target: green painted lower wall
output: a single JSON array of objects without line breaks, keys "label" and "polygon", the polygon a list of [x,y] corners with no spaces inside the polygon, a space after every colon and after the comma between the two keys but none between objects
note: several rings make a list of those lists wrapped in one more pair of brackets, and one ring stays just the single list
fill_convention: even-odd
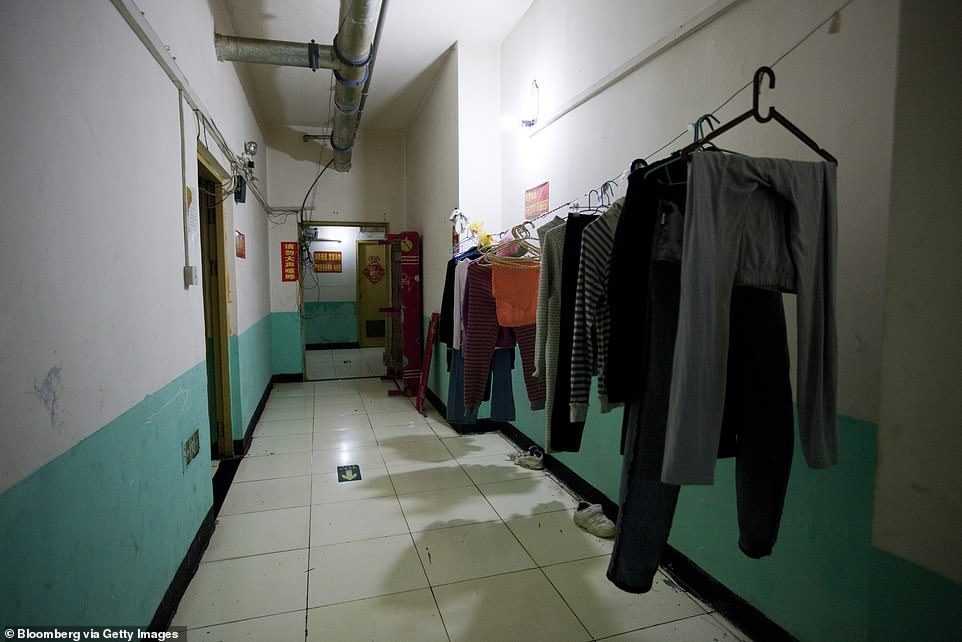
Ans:
[{"label": "green painted lower wall", "polygon": [[229,337],[228,343],[230,368],[232,431],[233,439],[243,439],[246,430],[261,399],[271,380],[273,364],[272,349],[272,315],[268,315],[253,325],[240,335]]},{"label": "green painted lower wall", "polygon": [[[202,362],[154,393],[110,423],[0,495],[0,622],[5,627],[23,625],[41,626],[148,625],[212,503],[210,452],[207,438],[208,423],[206,362]],[[183,443],[195,429],[200,431],[200,452],[186,469],[182,460]]]},{"label": "green painted lower wall", "polygon": [[325,343],[354,343],[358,342],[357,325],[357,307],[355,302],[330,302],[328,303],[305,303],[305,317],[303,321],[297,312],[275,312],[270,315],[270,325],[271,365],[273,374],[298,374],[304,372],[304,344]]},{"label": "green painted lower wall", "polygon": [[347,343],[356,343],[358,339],[357,318],[357,304],[352,300],[342,302],[307,302],[303,305],[305,310],[304,329],[304,340],[306,344]]},{"label": "green painted lower wall", "polygon": [[273,374],[296,374],[304,372],[304,341],[300,316],[295,312],[275,312],[270,314],[271,334],[271,354]]},{"label": "green painted lower wall", "polygon": [[734,461],[719,461],[715,486],[683,488],[669,543],[724,584],[802,640],[833,641],[959,640],[962,636],[962,587],[871,546],[877,425],[845,416],[838,416],[839,465],[826,470],[809,470],[796,442],[795,458],[775,554],[762,560],[752,560],[738,553],[735,518]]},{"label": "green painted lower wall", "polygon": [[[843,416],[838,417],[839,465],[827,470],[808,470],[797,446],[778,542],[772,557],[752,561],[738,551],[733,461],[719,461],[713,487],[683,487],[669,543],[760,611],[801,640],[816,642],[868,642],[922,640],[927,642],[962,639],[962,588],[928,571],[872,547],[870,541],[873,504],[877,425]],[[580,453],[557,453],[559,460],[615,502],[618,498],[622,460],[620,453],[621,411],[601,415],[595,402],[590,409]],[[520,367],[515,367],[513,381],[517,418],[513,425],[538,444],[545,445],[544,411],[530,411]],[[428,387],[443,400],[447,399],[448,383],[443,346],[435,350]]]}]

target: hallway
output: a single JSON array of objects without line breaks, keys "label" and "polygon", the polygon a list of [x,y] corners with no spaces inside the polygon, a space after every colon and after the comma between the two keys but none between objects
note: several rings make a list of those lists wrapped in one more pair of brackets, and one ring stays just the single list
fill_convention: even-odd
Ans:
[{"label": "hallway", "polygon": [[305,378],[310,381],[375,377],[385,374],[384,357],[384,348],[364,348],[321,350],[311,349],[305,350]]},{"label": "hallway", "polygon": [[[571,519],[577,500],[548,473],[516,467],[507,457],[518,449],[498,433],[460,436],[433,410],[420,417],[409,399],[387,395],[394,383],[368,379],[276,384],[254,433],[252,448],[240,464],[217,520],[217,526],[197,572],[181,602],[171,625],[190,628],[189,638],[203,640],[533,640],[740,640],[729,623],[660,574],[651,593],[640,597],[619,591],[604,578],[611,544],[579,529]],[[360,480],[338,482],[337,465],[360,465]]]}]

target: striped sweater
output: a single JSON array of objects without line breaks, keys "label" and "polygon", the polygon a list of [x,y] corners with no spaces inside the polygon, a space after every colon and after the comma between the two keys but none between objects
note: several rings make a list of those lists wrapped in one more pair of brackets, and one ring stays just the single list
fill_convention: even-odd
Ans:
[{"label": "striped sweater", "polygon": [[608,412],[621,404],[608,404],[604,365],[608,348],[610,317],[607,290],[610,271],[610,260],[617,224],[622,212],[624,199],[620,198],[597,220],[586,227],[583,234],[579,269],[576,292],[571,361],[571,378],[570,421],[586,421],[592,375],[598,375],[598,394],[602,412]]}]

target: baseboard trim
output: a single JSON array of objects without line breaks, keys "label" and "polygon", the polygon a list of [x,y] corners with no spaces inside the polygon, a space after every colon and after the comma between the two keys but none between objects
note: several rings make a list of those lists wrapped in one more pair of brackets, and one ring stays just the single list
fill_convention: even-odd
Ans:
[{"label": "baseboard trim", "polygon": [[200,561],[214,532],[217,516],[223,504],[240,462],[250,447],[254,430],[264,410],[274,383],[275,375],[266,387],[248,425],[243,439],[233,441],[235,454],[233,458],[218,460],[218,465],[212,479],[213,502],[188,549],[154,615],[149,626],[150,631],[166,631],[189,584],[198,569]]},{"label": "baseboard trim", "polygon": [[[587,482],[550,453],[545,453],[543,460],[546,468],[551,472],[569,488],[584,500],[594,504],[600,504],[606,516],[613,521],[617,520],[618,510],[617,504],[596,488]],[[502,433],[517,444],[523,451],[533,446],[541,446],[510,424],[506,424],[506,428],[501,428]]]},{"label": "baseboard trim", "polygon": [[324,350],[347,349],[359,349],[359,342],[342,342],[340,343],[310,343],[305,345],[305,350]]},{"label": "baseboard trim", "polygon": [[200,561],[214,531],[217,509],[212,505],[200,526],[186,554],[178,568],[148,627],[150,631],[166,631],[169,627],[180,601],[199,566]]},{"label": "baseboard trim", "polygon": [[[487,419],[479,419],[475,423],[469,424],[460,424],[448,422],[451,427],[460,435],[485,433],[490,432],[514,430],[510,423]],[[447,416],[446,405],[431,389],[426,389],[425,394],[425,398],[439,413],[443,417]]]},{"label": "baseboard trim", "polygon": [[799,642],[796,638],[739,596],[722,584],[679,551],[667,544],[662,554],[661,566],[683,589],[705,601],[751,639],[775,642]]},{"label": "baseboard trim", "polygon": [[215,529],[216,519],[223,504],[242,457],[220,460],[212,480],[213,494],[213,502],[175,574],[149,625],[150,631],[167,631],[178,606],[190,582],[194,576]]},{"label": "baseboard trim", "polygon": [[[661,567],[681,587],[713,608],[752,639],[776,642],[798,642],[797,639],[739,596],[718,581],[684,555],[667,544],[661,558]],[[618,505],[551,454],[547,452],[544,456],[545,468],[564,484],[584,500],[601,505],[605,514],[613,521],[617,521]],[[523,450],[533,446],[540,446],[510,423],[492,422],[497,424],[497,429]],[[429,389],[425,397],[444,415],[444,405],[433,391]]]},{"label": "baseboard trim", "polygon": [[296,383],[304,381],[304,373],[286,373],[284,374],[273,374],[271,381],[272,384],[283,383]]},{"label": "baseboard trim", "polygon": [[254,429],[260,419],[269,397],[274,384],[273,377],[268,383],[256,408],[247,426],[243,439],[237,440],[236,438],[233,443],[233,448],[234,456],[236,457],[245,455],[248,451],[252,442]]}]

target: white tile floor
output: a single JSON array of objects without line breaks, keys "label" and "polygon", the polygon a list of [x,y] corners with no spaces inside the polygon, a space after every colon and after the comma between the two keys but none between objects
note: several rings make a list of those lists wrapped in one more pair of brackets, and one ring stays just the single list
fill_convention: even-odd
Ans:
[{"label": "white tile floor", "polygon": [[[294,641],[347,640],[477,641],[590,640],[720,642],[746,639],[721,617],[659,575],[651,593],[639,596],[618,591],[605,577],[612,542],[593,537],[572,524],[576,499],[547,473],[520,468],[505,458],[518,449],[499,434],[458,436],[434,411],[424,418],[413,411],[410,400],[387,395],[393,384],[373,378],[276,385],[256,430],[250,454],[240,464],[221,511],[209,546],[171,624],[191,628],[189,639]],[[337,465],[360,464],[361,480],[338,482]]]},{"label": "white tile floor", "polygon": [[386,370],[383,362],[384,348],[358,348],[352,349],[318,350],[305,350],[306,379],[313,381],[382,376]]}]

